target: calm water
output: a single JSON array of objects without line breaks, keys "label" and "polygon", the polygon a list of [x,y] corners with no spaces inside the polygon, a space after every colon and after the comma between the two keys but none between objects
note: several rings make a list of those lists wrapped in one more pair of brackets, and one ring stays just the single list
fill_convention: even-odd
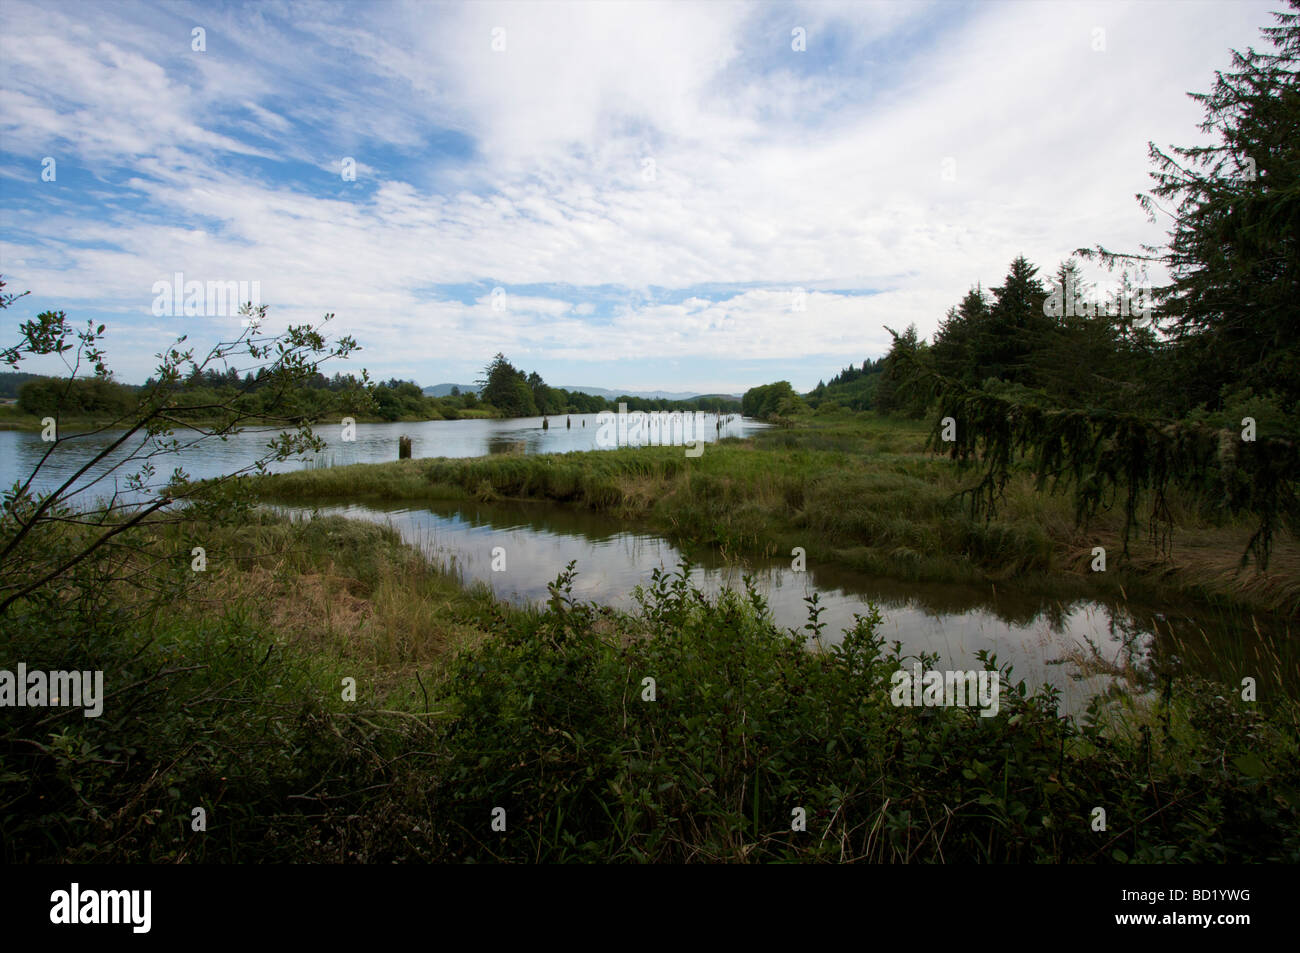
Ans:
[{"label": "calm water", "polygon": [[[414,457],[469,457],[508,453],[557,453],[597,449],[597,414],[549,417],[549,429],[543,429],[543,417],[502,420],[468,420],[356,425],[354,441],[344,442],[340,425],[320,425],[315,431],[328,445],[316,460],[295,459],[268,465],[272,472],[290,471],[317,464],[339,465],[397,460],[399,436],[411,436]],[[178,465],[194,479],[211,478],[241,470],[267,452],[267,441],[280,431],[261,427],[219,440],[207,438],[198,446],[184,447],[193,440],[180,431],[173,435],[183,443],[181,451],[161,453],[134,437],[114,459],[121,460],[129,453],[155,454],[151,460],[155,468],[152,485],[162,485]],[[30,474],[50,447],[34,432],[0,431],[0,486],[7,488]],[[52,490],[98,452],[121,436],[121,430],[76,438],[42,466],[36,489]],[[706,414],[702,435],[706,442],[716,442],[719,437],[744,436],[769,425],[738,416],[717,418]],[[119,491],[131,499],[125,477],[139,468],[133,463],[110,475],[104,466],[91,475],[103,478],[80,497],[87,501]]]},{"label": "calm water", "polygon": [[[981,668],[976,656],[982,648],[1013,664],[1015,676],[1035,686],[1047,683],[1061,688],[1066,709],[1079,712],[1091,696],[1115,683],[1115,676],[1079,667],[1079,658],[1099,658],[1122,666],[1130,658],[1142,664],[1182,656],[1195,669],[1195,654],[1241,637],[1241,621],[1082,600],[1062,601],[989,586],[905,583],[812,564],[805,573],[792,572],[789,562],[724,563],[711,550],[692,554],[699,563],[691,576],[707,592],[743,587],[742,575],[753,574],[779,625],[801,629],[807,621],[806,598],[816,592],[824,609],[822,644],[833,644],[872,601],[882,609],[881,633],[889,643],[900,642],[905,653],[939,653],[942,667]],[[650,584],[653,568],[677,569],[682,551],[660,536],[629,530],[607,516],[547,503],[455,503],[424,507],[343,505],[318,507],[314,511],[391,525],[409,542],[456,570],[466,582],[484,582],[502,597],[518,603],[546,601],[548,585],[570,560],[578,561],[574,596],[621,608],[634,607],[633,587]],[[491,566],[495,546],[505,550],[506,570],[493,572]],[[1264,682],[1272,681],[1257,661],[1246,671]],[[312,508],[276,507],[288,513],[307,517]]]}]

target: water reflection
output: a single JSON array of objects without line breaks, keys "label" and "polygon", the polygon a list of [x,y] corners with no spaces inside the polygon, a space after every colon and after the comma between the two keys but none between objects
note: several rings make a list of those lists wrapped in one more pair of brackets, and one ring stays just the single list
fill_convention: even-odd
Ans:
[{"label": "water reflection", "polygon": [[[808,620],[805,599],[817,593],[826,625],[821,642],[831,646],[873,602],[883,610],[882,636],[908,654],[939,653],[945,666],[976,668],[981,649],[994,654],[1033,686],[1050,683],[1061,690],[1067,710],[1079,711],[1093,694],[1108,689],[1121,675],[1148,684],[1163,665],[1188,657],[1182,646],[1190,639],[1213,644],[1240,627],[1240,621],[1201,616],[1168,617],[1132,604],[1118,605],[1086,599],[1056,599],[1001,587],[902,582],[814,564],[805,573],[792,572],[787,561],[729,562],[712,550],[696,551],[692,580],[707,592],[743,587],[743,576],[752,575],[779,625],[800,630]],[[466,582],[485,582],[502,598],[518,602],[541,602],[548,596],[547,586],[571,559],[578,563],[574,592],[577,597],[625,609],[634,608],[633,587],[650,584],[652,569],[676,570],[684,555],[676,546],[654,534],[632,530],[601,514],[551,504],[457,502],[423,508],[346,505],[323,507],[317,510],[392,525],[409,542],[453,566]],[[507,555],[506,572],[492,572],[492,549],[501,546]],[[1263,683],[1270,677],[1255,663],[1254,676]],[[310,510],[280,507],[285,512],[308,514]],[[1290,673],[1299,672],[1292,652]]]}]

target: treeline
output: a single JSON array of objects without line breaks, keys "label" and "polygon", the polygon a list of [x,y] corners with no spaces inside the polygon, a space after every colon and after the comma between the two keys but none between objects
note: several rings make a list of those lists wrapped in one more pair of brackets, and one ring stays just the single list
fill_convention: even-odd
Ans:
[{"label": "treeline", "polygon": [[[455,388],[447,397],[428,397],[416,382],[394,379],[374,384],[351,374],[312,375],[288,392],[263,370],[241,374],[235,369],[198,371],[165,386],[175,394],[175,417],[201,417],[205,409],[231,402],[242,413],[270,418],[297,417],[320,419],[348,415],[385,421],[456,419],[464,417],[508,417],[592,413],[616,409],[621,401],[630,411],[691,410],[732,413],[742,410],[739,402],[716,396],[681,401],[625,396],[613,399],[548,386],[536,372],[526,375],[498,354],[485,370],[485,386],[480,394]],[[23,381],[11,381],[21,413],[42,417],[113,419],[133,413],[143,392],[152,391],[159,383],[151,377],[141,386],[121,384],[109,377],[63,378],[14,373]]]},{"label": "treeline", "polygon": [[[871,404],[878,411],[917,417],[926,414],[930,390],[925,386],[932,371],[962,386],[1013,395],[1045,407],[1089,407],[1116,411],[1137,406],[1169,417],[1182,417],[1192,409],[1185,400],[1189,391],[1175,383],[1190,370],[1181,367],[1177,350],[1157,333],[1150,292],[1135,288],[1126,271],[1115,290],[1104,296],[1094,295],[1074,259],[1067,259],[1046,282],[1038,277],[1038,268],[1021,255],[1013,260],[1001,284],[985,292],[981,286],[972,287],[957,306],[949,309],[931,343],[917,337],[915,326],[896,337],[888,355],[881,362]],[[1228,392],[1203,395],[1220,401],[1232,399]]]},{"label": "treeline", "polygon": [[[1116,288],[1098,299],[1085,285],[1072,258],[1044,280],[1024,256],[1016,257],[999,286],[972,289],[948,313],[931,342],[918,338],[914,326],[897,335],[879,370],[839,386],[856,389],[857,407],[930,419],[932,445],[979,472],[979,481],[963,492],[973,515],[992,513],[1013,470],[1027,464],[1040,486],[1065,478],[1073,484],[1077,518],[1082,521],[1119,501],[1123,511],[1125,552],[1145,510],[1152,538],[1167,539],[1174,519],[1167,495],[1176,490],[1213,513],[1250,517],[1255,525],[1242,558],[1266,570],[1275,532],[1300,533],[1300,290],[1300,136],[1300,0],[1292,0],[1293,12],[1274,14],[1277,25],[1262,30],[1275,52],[1233,51],[1231,70],[1218,72],[1211,92],[1191,94],[1204,108],[1208,143],[1165,151],[1150,142],[1154,187],[1138,199],[1146,211],[1171,210],[1168,243],[1132,254],[1081,248],[1074,253],[1120,274]],[[1154,262],[1169,279],[1161,286],[1138,289],[1133,284]],[[807,395],[805,407],[822,411],[833,404],[826,387]]]},{"label": "treeline", "polygon": [[686,401],[624,395],[614,399],[548,386],[537,372],[527,373],[513,366],[501,352],[484,369],[484,377],[474,382],[481,385],[480,399],[507,417],[517,417],[574,413],[596,413],[607,410],[617,410],[620,403],[625,405],[629,411],[696,410],[725,413],[741,412],[741,403],[717,395],[701,397]]},{"label": "treeline", "polygon": [[39,378],[42,375],[20,372],[0,372],[0,399],[17,399],[20,386],[27,381]]},{"label": "treeline", "polygon": [[24,375],[27,379],[19,384],[17,391],[19,411],[37,416],[88,417],[116,417],[130,412],[137,404],[139,387],[119,383],[108,377],[75,378],[71,379],[30,375]]},{"label": "treeline", "polygon": [[932,397],[927,372],[932,370],[968,387],[1012,391],[1050,405],[1123,408],[1138,401],[1151,408],[1163,390],[1169,399],[1160,404],[1182,415],[1192,408],[1172,405],[1189,391],[1174,385],[1183,372],[1168,361],[1167,346],[1155,332],[1148,294],[1135,287],[1126,272],[1115,290],[1099,299],[1083,278],[1077,260],[1068,258],[1046,282],[1038,277],[1038,268],[1021,255],[1012,262],[1001,284],[988,290],[976,285],[946,315],[931,343],[920,337],[914,325],[896,336],[887,356],[848,367],[804,396],[807,410],[868,410],[917,418],[926,415]]},{"label": "treeline", "polygon": [[745,414],[768,418],[845,409],[921,418],[932,411],[934,373],[965,387],[1007,396],[1046,408],[1084,407],[1115,411],[1135,410],[1170,419],[1191,419],[1227,425],[1245,415],[1270,421],[1270,429],[1300,430],[1300,389],[1295,378],[1269,370],[1295,361],[1300,337],[1279,338],[1256,354],[1268,361],[1251,361],[1252,352],[1239,348],[1214,362],[1207,358],[1213,347],[1197,333],[1158,334],[1159,315],[1152,306],[1150,293],[1136,288],[1126,272],[1112,292],[1098,296],[1083,278],[1077,259],[1067,259],[1044,281],[1037,267],[1021,256],[1013,260],[1001,284],[988,289],[975,285],[946,315],[930,343],[919,336],[914,325],[897,335],[886,357],[849,366],[802,397],[793,394],[787,381],[753,388],[744,395]]},{"label": "treeline", "polygon": [[881,358],[876,360],[865,360],[860,368],[850,364],[828,382],[820,382],[814,390],[806,396],[809,407],[830,410],[845,408],[856,410],[872,409],[875,391],[885,361]]},{"label": "treeline", "polygon": [[[1101,264],[1119,280],[1103,295],[1084,281],[1077,259],[1069,258],[1046,277],[1022,255],[1014,260],[998,286],[973,288],[950,310],[929,343],[911,327],[896,336],[886,357],[847,368],[786,408],[795,412],[844,408],[926,417],[942,402],[982,400],[1049,411],[1076,410],[1095,423],[1108,414],[1143,418],[1156,434],[1176,422],[1241,428],[1243,417],[1253,417],[1261,431],[1284,438],[1280,453],[1300,435],[1300,252],[1300,136],[1300,3],[1292,1],[1292,12],[1275,14],[1276,25],[1261,30],[1275,51],[1234,51],[1232,70],[1218,73],[1211,92],[1189,94],[1206,108],[1203,129],[1215,143],[1165,151],[1149,143],[1155,186],[1139,200],[1148,213],[1156,206],[1173,209],[1169,244],[1131,255],[1081,247],[1074,254]],[[1153,261],[1171,277],[1162,287],[1138,287],[1137,281]],[[746,402],[766,401],[763,387],[746,394]]]},{"label": "treeline", "polygon": [[[172,393],[173,415],[181,419],[202,417],[206,410],[230,402],[240,413],[270,417],[316,417],[381,410],[394,404],[391,389],[382,384],[372,387],[368,398],[366,385],[352,375],[334,375],[331,379],[317,373],[290,391],[272,383],[273,378],[262,370],[242,376],[233,368],[220,372],[208,369],[160,386]],[[143,386],[123,384],[108,376],[65,378],[30,375],[18,388],[18,411],[40,417],[111,419],[133,415],[145,393],[152,393],[161,384],[150,377]]]},{"label": "treeline", "polygon": [[[1149,294],[1135,288],[1126,272],[1109,295],[1094,296],[1075,259],[1065,260],[1045,282],[1035,266],[1022,256],[1013,260],[1001,284],[987,291],[976,285],[947,313],[931,343],[919,337],[914,325],[897,335],[886,357],[847,368],[803,397],[805,410],[826,411],[843,408],[922,418],[932,409],[934,374],[962,386],[1010,397],[1046,408],[1082,407],[1120,412],[1137,410],[1156,417],[1203,420],[1227,426],[1245,414],[1270,422],[1270,429],[1296,430],[1300,423],[1300,389],[1295,378],[1269,372],[1269,365],[1285,366],[1300,346],[1300,338],[1280,339],[1258,354],[1262,358],[1275,351],[1268,364],[1250,360],[1250,351],[1226,352],[1219,361],[1206,360],[1211,345],[1198,334],[1160,334]],[[767,391],[757,387],[745,395],[747,403]]]}]

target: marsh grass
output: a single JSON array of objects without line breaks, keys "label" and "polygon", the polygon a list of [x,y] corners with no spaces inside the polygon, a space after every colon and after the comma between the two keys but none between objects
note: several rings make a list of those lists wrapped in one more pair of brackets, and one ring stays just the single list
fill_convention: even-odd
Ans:
[{"label": "marsh grass", "polygon": [[[275,475],[257,484],[267,498],[300,503],[313,500],[404,501],[537,499],[588,507],[667,535],[676,541],[762,556],[784,555],[801,545],[811,558],[902,580],[962,583],[1015,582],[1016,586],[1104,597],[1190,597],[1204,603],[1241,606],[1280,615],[1300,615],[1300,545],[1288,534],[1279,535],[1268,573],[1240,564],[1251,526],[1174,495],[1168,501],[1176,523],[1169,547],[1147,537],[1133,541],[1124,557],[1122,512],[1106,511],[1086,525],[1077,525],[1069,494],[1037,488],[1026,466],[1013,473],[993,519],[973,518],[958,496],[973,480],[948,460],[925,451],[926,427],[916,422],[841,412],[709,446],[699,459],[686,459],[680,448],[654,447],[553,455],[508,455],[464,460],[428,459]],[[1091,572],[1092,550],[1099,545],[1107,550],[1107,572]]]}]

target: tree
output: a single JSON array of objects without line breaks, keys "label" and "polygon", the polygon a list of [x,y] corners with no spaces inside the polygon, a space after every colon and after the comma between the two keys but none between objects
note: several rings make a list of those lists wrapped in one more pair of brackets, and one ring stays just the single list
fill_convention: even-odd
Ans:
[{"label": "tree", "polygon": [[933,346],[935,365],[940,372],[971,385],[977,384],[983,379],[979,372],[979,356],[976,352],[974,343],[977,336],[983,333],[989,317],[989,304],[981,288],[977,285],[971,289],[956,308],[950,309],[945,320],[940,323]]},{"label": "tree", "polygon": [[921,386],[918,355],[926,349],[925,342],[918,339],[917,329],[913,323],[902,335],[895,335],[890,351],[884,360],[884,367],[874,395],[874,408],[883,413],[899,413],[915,418],[923,417],[928,401],[929,392]]},{"label": "tree", "polygon": [[502,353],[498,352],[484,369],[482,378],[474,382],[481,385],[480,397],[483,401],[494,406],[506,416],[524,416],[526,411],[521,408],[520,392],[518,385],[522,383],[527,391],[527,385],[521,372],[514,368]]},{"label": "tree", "polygon": [[973,343],[979,379],[991,377],[1030,386],[1034,383],[1028,358],[1031,352],[1044,342],[1051,326],[1050,319],[1043,313],[1043,303],[1048,294],[1036,276],[1037,269],[1022,256],[1018,256],[1012,263],[1002,285],[992,289],[993,301],[987,317],[973,326]]},{"label": "tree", "polygon": [[752,388],[742,397],[742,415],[763,419],[769,419],[777,417],[787,417],[805,410],[806,406],[794,391],[789,381],[781,381]]},{"label": "tree", "polygon": [[[1098,257],[1108,265],[1155,262],[1165,265],[1171,278],[1153,292],[1181,368],[1170,396],[1184,408],[1201,404],[1220,406],[1224,390],[1249,386],[1259,393],[1275,391],[1284,406],[1295,406],[1300,397],[1300,212],[1300,13],[1273,13],[1276,24],[1262,30],[1275,52],[1232,51],[1232,69],[1218,73],[1210,92],[1188,94],[1205,108],[1201,130],[1214,136],[1213,144],[1162,151],[1153,142],[1147,145],[1154,166],[1152,194],[1137,196],[1153,222],[1158,211],[1172,218],[1168,244],[1163,248],[1144,246],[1142,254],[1117,254],[1100,247],[1079,253]],[[1300,10],[1300,0],[1289,0],[1292,11]]]},{"label": "tree", "polygon": [[[324,448],[307,417],[282,411],[278,424],[289,428],[271,437],[266,454],[247,466],[219,478],[195,484],[179,466],[164,478],[157,473],[155,459],[239,432],[253,414],[235,393],[184,408],[209,422],[179,416],[176,386],[241,353],[256,361],[272,407],[286,407],[323,360],[346,356],[358,346],[349,336],[331,344],[311,325],[293,326],[274,337],[259,333],[267,308],[247,305],[240,314],[254,319],[235,340],[219,342],[200,358],[179,339],[163,354],[151,384],[136,391],[131,405],[101,426],[75,434],[62,427],[68,409],[58,401],[48,415],[53,418],[52,439],[29,475],[4,492],[0,513],[0,618],[38,602],[102,599],[115,583],[128,582],[162,561],[188,565],[190,551],[170,551],[154,528],[202,517],[222,525],[242,515],[253,503],[240,477],[265,470],[268,463]],[[82,385],[107,385],[112,377],[100,346],[106,326],[90,324],[76,331],[63,311],[46,312],[19,324],[19,342],[0,353],[5,363],[14,368],[30,356],[53,355],[62,359],[68,371],[66,395]],[[126,473],[125,488],[100,502],[85,502],[117,473]],[[168,575],[183,590],[190,572]],[[179,593],[154,589],[162,605]],[[0,308],[7,307],[15,297],[0,295]]]}]

